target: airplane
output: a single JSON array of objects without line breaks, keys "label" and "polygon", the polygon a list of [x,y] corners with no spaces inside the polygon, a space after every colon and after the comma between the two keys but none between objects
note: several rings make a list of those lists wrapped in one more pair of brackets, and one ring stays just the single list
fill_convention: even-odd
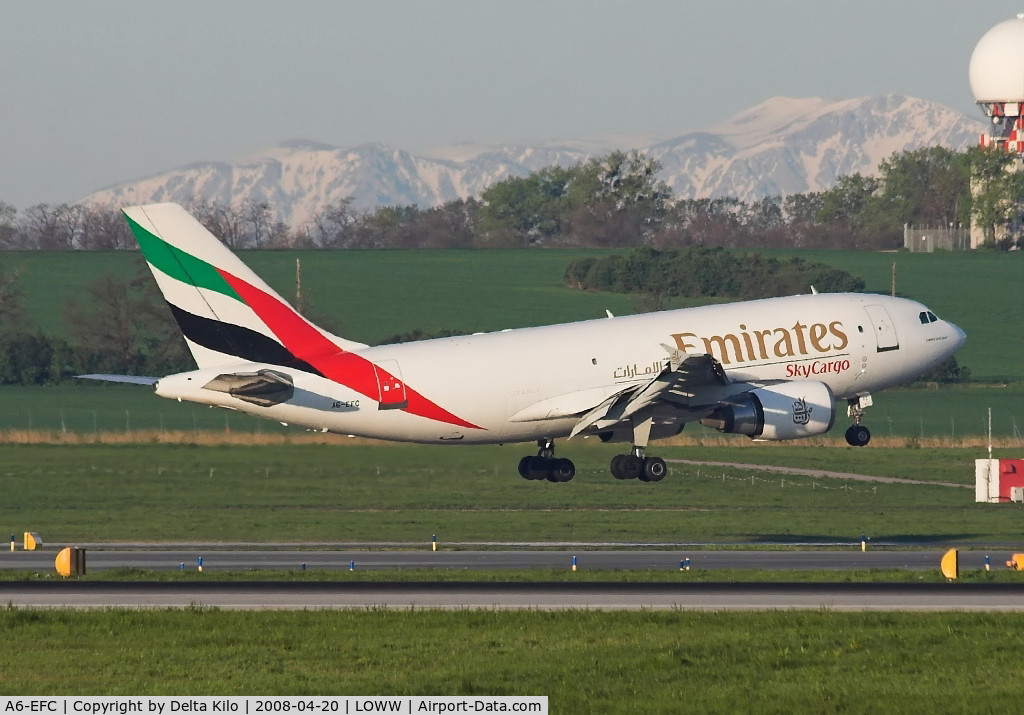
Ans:
[{"label": "airplane", "polygon": [[787,440],[824,434],[832,428],[842,401],[852,422],[845,435],[850,446],[866,446],[871,436],[861,419],[875,392],[912,380],[939,365],[963,345],[966,333],[917,301],[864,293],[808,294],[583,321],[372,347],[334,335],[306,320],[180,205],[165,203],[126,207],[123,212],[197,365],[197,370],[161,377],[94,375],[84,377],[152,385],[158,396],[234,410],[312,430],[396,441],[451,445],[537,442],[537,452],[520,458],[518,470],[523,479],[568,482],[576,474],[573,461],[555,456],[555,439],[589,436],[630,446],[610,461],[614,478],[658,482],[668,473],[665,460],[645,453],[651,441],[678,435],[689,421],[757,440]]}]

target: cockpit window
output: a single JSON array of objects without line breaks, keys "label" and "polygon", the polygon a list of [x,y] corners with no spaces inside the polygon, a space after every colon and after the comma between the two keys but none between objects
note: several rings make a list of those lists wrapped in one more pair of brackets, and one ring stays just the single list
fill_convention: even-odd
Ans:
[{"label": "cockpit window", "polygon": [[922,324],[927,324],[932,323],[937,321],[938,319],[935,314],[930,311],[922,311],[919,315],[919,319]]}]

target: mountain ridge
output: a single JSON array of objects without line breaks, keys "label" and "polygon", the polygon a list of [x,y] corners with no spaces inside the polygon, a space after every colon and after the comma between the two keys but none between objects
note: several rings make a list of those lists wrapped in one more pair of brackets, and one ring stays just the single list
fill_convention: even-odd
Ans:
[{"label": "mountain ridge", "polygon": [[[875,174],[878,164],[895,152],[939,145],[959,150],[975,144],[985,123],[928,100],[890,94],[842,100],[774,97],[707,128],[665,138],[642,135],[560,140],[531,143],[461,143],[417,153],[376,142],[341,148],[309,139],[291,139],[232,161],[195,162],[134,181],[125,182],[88,194],[80,203],[116,206],[163,201],[186,204],[201,200],[235,205],[249,201],[268,202],[276,220],[296,227],[307,222],[325,207],[350,198],[355,210],[371,210],[384,205],[418,205],[425,208],[478,195],[488,186],[511,176],[522,176],[551,165],[570,165],[617,150],[638,150],[662,163],[661,175],[677,198],[736,198],[750,202],[767,196],[828,190],[842,174]],[[643,146],[623,146],[622,140],[647,141]]]}]

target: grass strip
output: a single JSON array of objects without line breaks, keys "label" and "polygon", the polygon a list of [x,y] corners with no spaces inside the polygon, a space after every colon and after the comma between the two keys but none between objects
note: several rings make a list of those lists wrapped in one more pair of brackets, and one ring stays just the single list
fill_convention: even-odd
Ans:
[{"label": "grass strip", "polygon": [[1024,614],[935,613],[931,614],[796,612],[737,613],[645,612],[359,611],[243,612],[190,608],[153,611],[112,610],[87,612],[6,609],[0,612],[0,667],[5,695],[333,695],[549,695],[552,712],[1012,712],[1019,702],[1019,640]]},{"label": "grass strip", "polygon": [[665,447],[665,458],[769,463],[963,484],[962,488],[925,484],[894,484],[776,474],[749,468],[674,464],[670,476],[658,484],[613,480],[606,466],[619,447],[587,441],[566,443],[558,452],[575,460],[578,474],[571,483],[527,482],[513,471],[524,447],[449,448],[407,445],[219,445],[0,445],[4,498],[0,504],[0,538],[33,530],[51,545],[108,542],[388,542],[429,543],[435,534],[440,542],[787,543],[858,543],[863,533],[877,543],[1011,544],[1020,541],[1020,505],[975,503],[972,488],[976,450],[875,448],[864,450],[822,447],[734,448]]}]

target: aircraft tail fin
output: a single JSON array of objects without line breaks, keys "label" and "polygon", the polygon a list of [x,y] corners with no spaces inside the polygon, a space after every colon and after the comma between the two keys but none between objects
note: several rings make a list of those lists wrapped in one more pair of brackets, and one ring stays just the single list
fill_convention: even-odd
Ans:
[{"label": "aircraft tail fin", "polygon": [[178,204],[165,203],[128,207],[123,212],[161,291],[182,331],[193,357],[200,368],[248,362],[268,363],[306,370],[309,358],[359,349],[363,344],[338,338],[308,322],[189,213]]}]

